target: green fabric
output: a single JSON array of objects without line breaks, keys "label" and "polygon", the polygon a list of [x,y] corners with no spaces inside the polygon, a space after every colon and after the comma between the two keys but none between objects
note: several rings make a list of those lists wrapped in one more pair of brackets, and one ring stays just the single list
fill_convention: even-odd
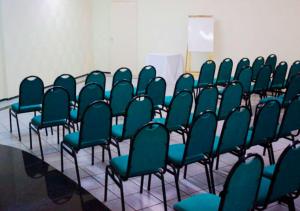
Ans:
[{"label": "green fabric", "polygon": [[198,88],[198,80],[195,80],[194,83],[194,88]]},{"label": "green fabric", "polygon": [[216,66],[214,61],[210,60],[207,60],[202,66],[199,74],[199,78],[198,78],[196,87],[204,87],[208,85],[209,84],[213,84],[214,82],[214,77]]},{"label": "green fabric", "polygon": [[218,91],[216,87],[209,87],[201,90],[197,98],[196,97],[195,108],[195,112],[194,110],[195,115],[199,115],[199,114],[208,110],[215,112],[216,112],[218,96]]},{"label": "green fabric", "polygon": [[189,119],[189,125],[191,125],[193,121],[194,115],[194,113],[191,113]]},{"label": "green fabric", "polygon": [[264,64],[264,62],[265,62],[263,57],[259,56],[261,57],[257,57],[253,63],[252,68],[252,80],[256,80],[258,74],[260,69]]},{"label": "green fabric", "polygon": [[110,100],[110,104],[112,111],[113,116],[125,115],[126,109],[129,103],[132,99],[133,95],[133,87],[131,83],[127,81],[120,81],[114,86],[111,92]]},{"label": "green fabric", "polygon": [[194,80],[193,75],[189,74],[190,73],[185,73],[180,76],[176,82],[174,93],[173,95],[175,96],[176,95],[180,92],[184,90],[188,91],[193,92]]},{"label": "green fabric", "polygon": [[265,63],[266,65],[270,65],[272,71],[274,71],[276,67],[277,60],[277,56],[274,54],[272,54],[268,56]]},{"label": "green fabric", "polygon": [[43,81],[39,78],[35,76],[30,76],[24,79],[23,79],[20,85],[19,92],[19,105],[21,108],[21,113],[25,112],[29,112],[33,110],[30,109],[34,109],[30,106],[36,107],[34,106],[41,105],[42,103],[44,92],[44,86]]},{"label": "green fabric", "polygon": [[241,69],[237,79],[241,84],[243,88],[243,92],[244,94],[248,94],[250,92],[251,86],[252,70],[250,67],[246,67],[248,68]]},{"label": "green fabric", "polygon": [[291,67],[289,73],[288,77],[286,81],[286,84],[289,84],[290,80],[294,77],[293,76],[297,75],[300,71],[300,61],[298,60],[294,62]]},{"label": "green fabric", "polygon": [[105,99],[109,100],[110,99],[110,95],[111,91],[110,90],[106,90],[108,91],[105,91]]},{"label": "green fabric", "polygon": [[233,63],[231,59],[227,58],[228,59],[224,59],[221,64],[219,70],[216,83],[218,85],[222,85],[228,83],[230,80],[232,71]]},{"label": "green fabric", "polygon": [[275,100],[279,102],[281,105],[283,103],[284,97],[282,94],[281,96],[275,97],[272,96],[263,98],[258,102],[261,103],[266,103],[271,100]]},{"label": "green fabric", "polygon": [[132,73],[130,69],[125,67],[124,67],[117,69],[113,76],[113,81],[112,86],[116,85],[119,81],[125,80],[131,83],[132,81]]},{"label": "green fabric", "polygon": [[185,145],[183,144],[172,144],[174,145],[170,145],[169,148],[168,157],[168,161],[172,163],[177,166],[180,166],[182,162],[184,153]]},{"label": "green fabric", "polygon": [[274,173],[275,167],[274,163],[273,165],[270,165],[264,168],[263,172],[263,176],[268,178],[271,179]]},{"label": "green fabric", "polygon": [[212,194],[197,194],[199,195],[194,195],[177,203],[174,205],[174,209],[177,211],[198,211],[196,210],[203,211],[217,211],[219,210],[220,202],[220,197],[217,196]]},{"label": "green fabric", "polygon": [[280,62],[280,63],[277,67],[273,75],[273,77],[270,88],[273,89],[283,88],[285,84],[285,79],[288,67],[287,63],[285,62]]},{"label": "green fabric", "polygon": [[272,72],[269,66],[263,66],[259,71],[254,85],[252,85],[250,90],[251,90],[252,93],[256,93],[268,90],[269,88],[270,79]]},{"label": "green fabric", "polygon": [[299,87],[300,81],[300,75],[296,75],[298,76],[293,77],[290,82],[287,88],[287,90],[284,96],[283,105],[286,105],[297,96],[300,92],[300,85]]},{"label": "green fabric", "polygon": [[117,138],[121,138],[123,133],[123,124],[119,124],[117,125],[113,125],[112,128],[112,136]]},{"label": "green fabric", "polygon": [[75,102],[76,100],[76,82],[74,77],[68,74],[64,74],[56,78],[54,82],[54,86],[60,86],[64,88],[68,93],[71,101]]},{"label": "green fabric", "polygon": [[172,97],[173,96],[166,96],[165,99],[165,106],[169,107],[171,103]]},{"label": "green fabric", "polygon": [[120,175],[123,177],[125,177],[127,172],[128,162],[128,155],[123,155],[125,156],[121,156],[113,158],[110,162],[110,164],[118,173]]},{"label": "green fabric", "polygon": [[271,184],[271,180],[265,177],[262,177],[257,198],[257,202],[259,205],[263,205],[264,204],[268,194],[269,189]]},{"label": "green fabric", "polygon": [[87,75],[86,79],[85,84],[91,83],[95,83],[99,85],[100,85],[100,87],[104,90],[105,90],[105,86],[106,80],[105,74],[101,71],[96,71],[98,70],[94,71],[93,71]]},{"label": "green fabric", "polygon": [[78,121],[77,120],[78,114],[78,109],[72,109],[70,113],[70,120],[74,122]]},{"label": "green fabric", "polygon": [[146,95],[150,97],[153,103],[153,106],[156,108],[162,107],[164,105],[166,88],[166,83],[164,79],[160,77],[157,77],[149,83],[146,89]]},{"label": "green fabric", "polygon": [[100,145],[107,144],[107,140],[99,139],[101,140],[86,141],[82,142],[80,146],[79,145],[79,132],[74,132],[69,134],[64,137],[63,142],[69,146],[77,150],[89,147]]},{"label": "green fabric", "polygon": [[145,92],[147,86],[150,82],[150,81],[156,77],[156,69],[152,66],[146,66],[140,71],[139,75],[137,88],[138,92],[137,94],[140,94]]},{"label": "green fabric", "polygon": [[237,66],[235,74],[233,78],[233,80],[238,80],[238,79],[240,75],[240,71],[241,73],[242,69],[250,65],[250,60],[248,58],[244,58],[240,60]]},{"label": "green fabric", "polygon": [[42,125],[41,116],[42,115],[38,115],[34,117],[33,117],[31,121],[34,126],[39,127],[48,127],[53,126],[62,125],[66,124],[67,120],[66,119],[62,119],[46,122],[45,121]]},{"label": "green fabric", "polygon": [[19,107],[19,103],[15,103],[11,105],[11,109],[16,113],[23,113],[27,112],[40,111],[42,107],[42,105],[40,104],[33,105],[23,106]]},{"label": "green fabric", "polygon": [[155,118],[154,117],[153,122],[158,123],[160,123],[164,125],[166,121],[166,118]]}]

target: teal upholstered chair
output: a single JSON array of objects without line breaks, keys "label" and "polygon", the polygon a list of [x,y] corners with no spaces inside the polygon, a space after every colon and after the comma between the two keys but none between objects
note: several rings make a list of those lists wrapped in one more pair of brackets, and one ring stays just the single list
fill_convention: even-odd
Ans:
[{"label": "teal upholstered chair", "polygon": [[234,165],[226,179],[223,190],[219,196],[212,194],[207,193],[195,195],[188,198],[174,205],[174,209],[177,211],[193,211],[197,210],[214,211],[233,211],[231,210],[246,211],[253,210],[255,206],[256,201],[264,164],[262,158],[257,155],[250,155],[245,158],[242,158]]},{"label": "teal upholstered chair", "polygon": [[174,96],[166,96],[165,99],[165,106],[168,108],[170,105],[172,98],[181,91],[185,90],[188,91],[193,92],[194,80],[194,79],[193,75],[189,73],[185,73],[180,76],[176,82],[175,89],[173,95]]},{"label": "teal upholstered chair", "polygon": [[242,98],[243,90],[241,84],[238,82],[232,81],[234,82],[229,83],[229,84],[224,90],[222,94],[221,101],[219,108],[218,110],[217,108],[217,115],[219,120],[224,120],[233,109],[239,106],[240,106]]},{"label": "teal upholstered chair", "polygon": [[250,60],[247,58],[242,58],[238,63],[236,69],[233,80],[238,80],[238,78],[242,69],[244,69],[244,68],[249,66],[250,64]]},{"label": "teal upholstered chair", "polygon": [[[120,81],[126,80],[127,81],[131,83],[132,83],[132,73],[130,69],[126,67],[122,67],[118,69],[117,69],[113,76],[112,87],[112,88]],[[109,100],[110,98],[111,91],[110,90],[106,90],[108,91],[105,91],[105,99]]]},{"label": "teal upholstered chair", "polygon": [[299,142],[295,142],[294,144],[289,146],[283,151],[275,165],[268,166],[264,168],[263,176],[261,182],[258,195],[257,201],[257,205],[256,209],[261,210],[266,209],[268,205],[272,203],[278,201],[287,204],[290,211],[295,211],[294,199],[299,196],[300,186],[300,167],[299,163],[300,157],[300,146]]},{"label": "teal upholstered chair", "polygon": [[195,118],[188,133],[187,140],[186,144],[176,144],[170,145],[169,149],[168,158],[168,163],[172,169],[167,170],[174,175],[177,192],[179,202],[181,199],[179,187],[179,179],[180,169],[185,166],[184,176],[186,179],[187,165],[195,163],[199,163],[205,166],[205,168],[209,190],[210,192],[214,193],[214,188],[211,184],[210,173],[212,170],[212,155],[213,148],[217,125],[217,118],[214,112],[208,111],[198,115]]},{"label": "teal upholstered chair", "polygon": [[244,68],[240,70],[240,72],[238,76],[237,77],[237,81],[242,85],[243,91],[243,95],[242,95],[246,105],[247,106],[251,109],[251,103],[250,96],[251,86],[252,70],[250,66],[244,66]]},{"label": "teal upholstered chair", "polygon": [[277,66],[273,74],[272,80],[270,84],[270,92],[271,90],[274,94],[279,93],[280,93],[281,89],[283,89],[285,86],[285,80],[287,72],[288,66],[286,62],[282,61]]},{"label": "teal upholstered chair", "polygon": [[197,89],[205,87],[208,85],[213,84],[214,80],[214,77],[216,66],[215,62],[212,60],[207,60],[201,67],[199,75],[198,80],[195,80],[194,85],[194,89]]},{"label": "teal upholstered chair", "polygon": [[68,92],[70,99],[70,105],[74,106],[76,103],[76,81],[74,77],[72,75],[68,74],[62,74],[56,78],[54,82],[54,86],[59,86],[64,88]]},{"label": "teal upholstered chair", "polygon": [[247,136],[249,128],[251,117],[251,113],[248,107],[240,106],[242,107],[235,108],[228,116],[225,120],[222,129],[220,136],[216,136],[214,144],[214,150],[213,155],[217,158],[216,163],[216,169],[218,169],[220,155],[226,153],[231,153],[239,157],[243,156],[245,153],[247,140]]},{"label": "teal upholstered chair", "polygon": [[155,112],[160,114],[160,117],[162,117],[162,111],[164,107],[165,98],[166,88],[166,80],[161,77],[157,77],[153,79],[152,80],[147,86],[146,89],[146,95],[149,96],[152,101]]},{"label": "teal upholstered chair", "polygon": [[200,91],[195,101],[195,108],[193,113],[191,113],[189,121],[189,124],[192,124],[194,118],[200,114],[201,113],[207,111],[211,111],[215,113],[216,113],[218,98],[218,89],[214,86],[207,86],[200,90]]},{"label": "teal upholstered chair", "polygon": [[253,72],[252,77],[252,81],[255,81],[258,75],[259,71],[264,64],[265,62],[264,57],[260,56],[258,57],[254,60],[254,61],[252,65],[252,70]]},{"label": "teal upholstered chair", "polygon": [[272,72],[276,70],[275,69],[277,64],[277,56],[274,54],[270,54],[267,58],[265,62],[265,65],[269,65],[271,68]]},{"label": "teal upholstered chair", "polygon": [[231,80],[231,76],[233,65],[233,61],[229,58],[225,58],[220,65],[217,77],[217,79],[213,82],[217,85],[223,86],[227,85],[230,81]]},{"label": "teal upholstered chair", "polygon": [[99,85],[104,90],[105,90],[106,78],[104,72],[103,72],[99,70],[95,70],[91,72],[87,75],[85,82],[85,86],[86,85],[90,83],[95,83]]},{"label": "teal upholstered chair", "polygon": [[155,78],[156,76],[156,71],[155,67],[154,67],[150,65],[146,65],[148,66],[144,66],[140,72],[138,78],[137,88],[136,88],[134,93],[137,95],[142,94],[144,94],[146,90],[147,85],[151,82],[151,80]]},{"label": "teal upholstered chair", "polygon": [[261,103],[257,105],[257,108],[254,120],[253,127],[249,129],[248,133],[247,142],[247,148],[258,145],[262,146],[268,149],[269,160],[271,164],[275,162],[273,150],[272,143],[276,137],[277,128],[280,114],[281,107],[278,101],[272,100],[271,100],[264,104]]},{"label": "teal upholstered chair", "polygon": [[84,112],[89,105],[95,101],[103,100],[104,98],[104,90],[99,84],[95,83],[88,83],[88,84],[84,86],[81,90],[79,94],[78,103],[78,107],[71,110],[70,115],[70,122],[72,127],[73,127],[75,133],[75,123],[77,126],[77,131],[78,129],[78,124],[81,120]]},{"label": "teal upholstered chair", "polygon": [[133,86],[129,81],[125,80],[121,81],[120,81],[112,88],[110,96],[110,100],[109,100],[111,108],[112,108],[112,116],[115,117],[116,117],[116,124],[118,124],[118,117],[120,116],[124,116],[128,103],[130,102],[133,97],[133,94],[134,90]]},{"label": "teal upholstered chair", "polygon": [[112,137],[114,141],[112,144],[117,147],[119,157],[121,155],[120,151],[119,142],[120,142],[127,139],[131,139],[139,129],[152,120],[154,112],[153,109],[153,104],[151,99],[147,96],[136,96],[129,102],[125,112],[124,119],[124,124],[119,124],[113,125],[112,130]]},{"label": "teal upholstered chair", "polygon": [[46,92],[43,99],[42,110],[41,114],[34,117],[29,124],[30,142],[30,147],[32,150],[32,130],[37,133],[39,141],[40,148],[41,154],[42,159],[44,160],[44,158],[41,140],[40,133],[40,129],[51,127],[57,127],[57,140],[59,144],[59,127],[62,126],[63,128],[63,136],[65,133],[65,126],[69,127],[68,121],[70,112],[70,100],[68,92],[64,88],[60,87],[53,87]]},{"label": "teal upholstered chair", "polygon": [[87,148],[92,148],[92,166],[94,163],[94,147],[98,146],[102,146],[102,162],[104,159],[104,149],[108,150],[109,157],[111,160],[111,154],[109,145],[111,137],[111,132],[112,114],[111,109],[109,105],[103,101],[95,101],[87,107],[83,114],[79,132],[74,132],[69,134],[65,136],[61,144],[61,170],[63,173],[63,152],[65,151],[73,157],[75,162],[75,166],[78,184],[80,187],[81,185],[76,154],[82,149]]},{"label": "teal upholstered chair", "polygon": [[300,60],[298,60],[294,62],[290,68],[289,72],[288,77],[285,84],[287,85],[292,78],[294,76],[298,74],[299,72],[300,74]]},{"label": "teal upholstered chair", "polygon": [[187,91],[181,91],[176,95],[172,98],[171,103],[168,110],[166,118],[156,118],[152,121],[160,123],[166,126],[170,133],[171,132],[176,132],[181,135],[182,135],[184,144],[185,142],[185,133],[187,132],[189,121],[191,110],[191,109],[193,102],[193,96],[191,92]]},{"label": "teal upholstered chair", "polygon": [[35,115],[37,111],[41,111],[42,105],[42,101],[44,93],[44,86],[43,82],[39,77],[35,76],[29,76],[22,80],[22,81],[19,88],[19,101],[16,103],[12,104],[9,110],[10,130],[11,134],[12,132],[12,117],[15,117],[17,125],[18,133],[19,140],[21,141],[20,127],[19,126],[18,114],[33,112],[34,112]]},{"label": "teal upholstered chair", "polygon": [[259,98],[266,97],[266,93],[269,89],[269,86],[271,78],[272,71],[270,66],[264,65],[264,67],[263,65],[259,71],[254,84],[251,85],[251,94],[257,94],[261,97]]},{"label": "teal upholstered chair", "polygon": [[108,177],[109,175],[114,181],[120,189],[121,194],[121,198],[122,210],[125,210],[124,196],[123,185],[123,181],[127,181],[129,178],[136,177],[141,177],[141,188],[140,192],[142,193],[143,189],[143,181],[145,175],[154,175],[158,177],[162,182],[162,186],[164,206],[165,210],[167,209],[166,199],[164,178],[164,174],[166,171],[168,149],[169,147],[169,134],[167,130],[163,125],[156,123],[149,123],[139,130],[135,135],[133,139],[130,144],[129,154],[113,158],[110,163],[106,168],[105,179],[105,188],[104,201],[108,200],[107,199],[107,195]]}]

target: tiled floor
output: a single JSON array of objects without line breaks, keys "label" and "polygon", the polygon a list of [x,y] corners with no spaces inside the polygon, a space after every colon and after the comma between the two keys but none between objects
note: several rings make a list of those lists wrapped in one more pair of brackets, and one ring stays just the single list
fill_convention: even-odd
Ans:
[{"label": "tiled floor", "polygon": [[[106,154],[106,159],[104,163],[101,162],[101,151],[100,147],[95,150],[95,166],[91,165],[91,149],[80,150],[78,157],[82,186],[101,201],[103,201],[104,191],[104,179],[105,167],[108,163],[108,157]],[[126,210],[163,210],[162,198],[162,194],[160,182],[157,178],[152,177],[152,189],[148,192],[146,189],[146,179],[143,194],[139,193],[140,178],[131,179],[124,183],[124,189],[126,206]],[[8,145],[22,149],[40,157],[40,153],[37,136],[33,134],[33,150],[29,150],[29,140],[28,121],[32,118],[32,114],[24,114],[20,116],[20,123],[22,138],[20,143],[17,137],[16,125],[13,118],[13,133],[9,133],[9,127],[8,110],[4,110],[0,112],[0,144]],[[180,182],[181,195],[183,199],[198,193],[207,192],[207,184],[203,166],[199,164],[194,164],[189,166],[187,179],[184,181],[182,174]],[[57,143],[56,133],[53,135],[46,136],[44,130],[42,133],[42,140],[45,157],[45,161],[54,167],[60,170],[60,155],[59,146]],[[226,177],[233,164],[237,161],[237,158],[229,154],[221,155],[219,170],[214,171],[215,182],[217,191],[221,191]],[[120,192],[117,186],[109,178],[108,195],[108,200],[105,204],[112,210],[121,210]],[[176,192],[173,175],[166,173],[165,177],[168,209],[172,210],[173,205],[177,202]],[[76,181],[76,177],[73,159],[66,153],[64,153],[65,174],[69,177]],[[274,144],[276,159],[282,151],[290,142],[286,140],[280,140]],[[271,211],[288,210],[284,205],[273,204],[267,209]],[[181,136],[172,133],[170,144],[182,143]],[[129,145],[129,141],[124,141],[121,145],[121,150],[122,154],[128,153]],[[262,155],[262,148],[258,147],[254,147],[248,152],[256,152]],[[296,201],[297,210],[300,210],[300,200],[299,197]],[[116,149],[112,147],[113,156],[116,156]],[[265,164],[268,164],[267,156],[264,156]],[[220,132],[221,128],[220,126],[217,131]]]}]

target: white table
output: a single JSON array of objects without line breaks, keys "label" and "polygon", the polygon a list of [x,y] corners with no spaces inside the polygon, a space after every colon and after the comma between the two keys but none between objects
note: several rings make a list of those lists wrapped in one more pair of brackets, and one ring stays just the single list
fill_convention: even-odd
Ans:
[{"label": "white table", "polygon": [[166,80],[167,86],[174,86],[178,78],[183,72],[184,67],[183,66],[183,56],[179,54],[174,54],[156,53],[152,53],[147,55],[146,60],[146,65],[151,65],[155,67],[157,71],[157,76],[161,76],[162,77]]}]

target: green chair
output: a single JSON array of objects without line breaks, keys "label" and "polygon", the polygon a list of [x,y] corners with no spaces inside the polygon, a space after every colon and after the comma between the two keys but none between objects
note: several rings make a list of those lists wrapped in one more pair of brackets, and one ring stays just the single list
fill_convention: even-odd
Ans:
[{"label": "green chair", "polygon": [[300,74],[300,60],[298,60],[294,62],[290,68],[289,72],[288,77],[285,84],[287,85],[293,77],[294,76],[298,74],[299,72]]},{"label": "green chair", "polygon": [[185,133],[187,132],[188,128],[191,109],[193,102],[193,94],[190,92],[185,90],[180,92],[172,98],[171,103],[168,110],[167,115],[165,118],[156,118],[152,121],[164,124],[169,131],[170,132],[175,132],[183,136],[183,141],[185,144]]},{"label": "green chair", "polygon": [[[231,112],[225,120],[222,129],[220,136],[216,136],[214,143],[213,156],[217,158],[216,163],[216,169],[218,169],[220,155],[226,153],[231,153],[239,157],[243,156],[245,153],[247,140],[247,136],[249,128],[251,117],[251,113],[248,107],[241,106],[234,109]],[[213,179],[213,174],[212,177]]]},{"label": "green chair", "polygon": [[95,101],[87,107],[83,114],[79,132],[74,132],[69,134],[65,136],[61,144],[61,150],[60,148],[61,156],[61,171],[64,172],[63,161],[63,152],[64,150],[70,155],[74,158],[78,185],[81,186],[77,158],[76,154],[82,149],[88,148],[92,147],[92,166],[94,163],[94,147],[98,146],[102,146],[102,162],[104,159],[104,149],[108,150],[109,157],[111,160],[111,152],[109,147],[111,136],[112,114],[111,109],[109,105],[103,101]]},{"label": "green chair", "polygon": [[217,78],[214,82],[214,84],[221,86],[225,86],[230,82],[231,78],[232,71],[233,65],[233,61],[229,58],[225,58],[220,65],[218,73]]},{"label": "green chair", "polygon": [[250,65],[250,60],[247,58],[242,58],[237,65],[237,66],[233,80],[238,80],[241,70]]},{"label": "green chair", "polygon": [[271,68],[272,72],[275,71],[276,66],[277,62],[277,56],[274,54],[270,54],[267,58],[265,62],[265,65],[269,65]]},{"label": "green chair", "polygon": [[81,120],[84,112],[89,105],[95,101],[103,100],[104,98],[104,90],[99,84],[92,82],[94,83],[89,83],[82,88],[79,94],[78,103],[78,107],[71,110],[70,115],[70,122],[73,129],[75,133],[75,123],[77,126],[77,131],[78,129],[78,124]]},{"label": "green chair", "polygon": [[44,93],[44,86],[43,82],[39,77],[35,76],[29,76],[22,80],[22,81],[19,88],[19,101],[16,103],[12,104],[9,110],[10,131],[12,134],[12,118],[13,116],[16,120],[19,140],[21,141],[20,127],[19,126],[18,114],[33,112],[34,112],[35,115],[37,111],[41,111],[42,107],[42,101]]},{"label": "green chair", "polygon": [[230,82],[229,84],[224,90],[222,94],[221,101],[219,108],[217,110],[217,115],[219,120],[224,120],[233,109],[240,106],[242,98],[243,90],[242,86],[239,82],[233,81],[234,82]]},{"label": "green chair", "polygon": [[115,84],[111,91],[110,98],[109,102],[112,109],[112,116],[116,118],[116,124],[118,124],[118,117],[120,116],[124,116],[125,114],[126,109],[129,103],[132,99],[134,94],[133,95],[134,90],[133,86],[130,82],[126,80],[122,80]]},{"label": "green chair", "polygon": [[53,87],[48,90],[45,94],[43,99],[41,115],[38,115],[33,118],[29,124],[30,144],[30,149],[32,149],[32,130],[37,133],[40,146],[41,156],[44,161],[44,158],[41,140],[40,131],[41,129],[51,127],[57,127],[57,140],[59,145],[59,127],[62,126],[63,128],[63,136],[65,133],[65,126],[69,127],[68,121],[70,112],[70,98],[68,92],[62,87]]},{"label": "green chair", "polygon": [[295,142],[294,144],[289,146],[283,151],[275,165],[268,166],[264,168],[264,172],[262,177],[258,195],[257,200],[257,205],[256,209],[263,210],[267,208],[269,204],[277,201],[283,203],[287,204],[290,211],[295,211],[294,199],[298,197],[300,192],[300,167],[299,163],[300,157],[300,142]]},{"label": "green chair", "polygon": [[262,103],[258,104],[256,109],[253,127],[249,129],[247,139],[247,148],[251,148],[250,147],[259,145],[264,147],[264,148],[268,149],[269,160],[271,164],[275,162],[274,154],[273,149],[272,143],[276,137],[277,128],[279,120],[280,113],[281,107],[278,101],[272,100],[269,101],[265,103],[266,104]]},{"label": "green chair", "polygon": [[210,85],[206,87],[205,87],[201,90],[196,98],[195,103],[195,108],[193,113],[191,113],[189,121],[189,124],[192,124],[194,118],[200,114],[206,111],[211,111],[215,113],[216,113],[218,98],[218,89],[214,86]]},{"label": "green chair", "polygon": [[149,65],[144,67],[143,67],[139,74],[138,80],[137,87],[134,93],[137,95],[142,94],[144,94],[146,90],[147,85],[151,82],[151,80],[155,78],[156,76],[156,70],[154,66]]},{"label": "green chair", "polygon": [[252,84],[250,89],[251,93],[251,95],[253,94],[257,94],[262,98],[267,96],[266,94],[269,89],[269,86],[271,78],[272,71],[270,66],[266,65],[262,66],[258,73],[257,77],[254,84]]},{"label": "green chair", "polygon": [[249,107],[251,110],[251,103],[250,96],[251,86],[252,70],[250,66],[244,66],[244,68],[240,70],[240,72],[238,76],[237,77],[237,81],[242,85],[243,91],[243,95],[242,95],[245,102],[245,105]]},{"label": "green chair", "polygon": [[153,116],[153,104],[151,99],[147,96],[136,96],[129,102],[125,112],[124,119],[124,124],[117,124],[112,126],[112,137],[114,141],[114,142],[111,143],[116,147],[117,147],[119,157],[121,155],[120,151],[119,142],[120,142],[127,139],[131,139],[139,129],[152,120]]},{"label": "green chair", "polygon": [[281,93],[281,91],[285,86],[285,80],[288,67],[287,63],[283,61],[279,63],[275,70],[273,74],[273,76],[272,80],[270,84],[270,90],[273,94],[280,93]]},{"label": "green chair", "polygon": [[195,80],[194,85],[194,89],[199,90],[197,89],[201,88],[208,86],[206,85],[213,84],[214,80],[214,77],[216,66],[215,62],[212,60],[207,60],[201,67],[199,75],[198,80]]},{"label": "green chair", "polygon": [[161,118],[162,116],[162,111],[165,106],[164,104],[165,100],[166,87],[166,83],[164,79],[161,77],[157,77],[153,79],[152,80],[147,86],[145,95],[149,96],[153,103],[153,105],[155,113],[161,114],[160,115]]},{"label": "green chair", "polygon": [[127,181],[129,178],[136,177],[141,177],[141,188],[140,192],[142,193],[143,187],[144,176],[153,174],[159,178],[162,182],[162,186],[164,206],[165,210],[167,210],[166,195],[165,191],[164,174],[166,171],[167,161],[167,157],[169,145],[169,134],[167,130],[163,125],[156,123],[149,123],[139,130],[135,135],[130,144],[129,154],[113,158],[110,163],[106,168],[105,179],[105,186],[104,201],[107,201],[108,175],[115,182],[120,189],[121,194],[121,198],[122,210],[125,210],[124,194],[123,187],[123,181]]},{"label": "green chair", "polygon": [[76,103],[76,81],[74,77],[72,75],[68,74],[62,74],[55,79],[53,87],[54,86],[59,86],[64,88],[68,92],[70,99],[70,105],[74,106]]},{"label": "green chair", "polygon": [[213,148],[217,125],[217,118],[215,113],[211,111],[207,111],[198,115],[195,118],[192,124],[187,136],[187,140],[186,144],[176,144],[170,145],[169,149],[168,158],[168,163],[171,168],[167,171],[174,175],[177,192],[177,195],[179,202],[181,199],[179,187],[179,179],[180,169],[185,166],[184,177],[186,179],[187,169],[187,165],[195,163],[199,163],[205,166],[205,168],[209,190],[212,194],[214,192],[214,188],[211,184],[210,173],[212,170],[212,154]]},{"label": "green chair", "polygon": [[254,61],[252,65],[252,72],[253,70],[252,77],[252,81],[255,81],[262,66],[264,66],[265,61],[264,58],[265,57],[260,56],[258,57],[257,57]]},{"label": "green chair", "polygon": [[[112,87],[113,87],[120,81],[126,80],[131,83],[132,83],[132,73],[130,69],[126,67],[122,67],[118,69],[117,69],[113,76]],[[106,90],[108,91],[105,91],[105,99],[109,100],[110,98],[111,91],[110,90]]]},{"label": "green chair", "polygon": [[179,93],[179,92],[184,90],[189,91],[193,93],[194,79],[193,75],[189,73],[185,73],[181,75],[176,82],[175,88],[174,91],[173,96],[166,96],[165,99],[165,106],[168,108],[170,105],[171,101],[173,97],[174,96]]},{"label": "green chair", "polygon": [[85,86],[86,85],[90,83],[95,83],[99,85],[104,91],[105,89],[106,79],[105,75],[102,71],[98,70],[95,70],[91,72],[87,75],[85,82]]},{"label": "green chair", "polygon": [[175,204],[174,207],[175,211],[194,211],[198,210],[213,211],[230,211],[234,210],[243,211],[249,211],[254,209],[261,178],[262,178],[262,171],[264,166],[263,161],[261,157],[257,155],[248,155],[247,157],[239,159],[239,161],[234,165],[226,179],[223,190],[219,196],[212,194],[207,193],[195,195]]}]

